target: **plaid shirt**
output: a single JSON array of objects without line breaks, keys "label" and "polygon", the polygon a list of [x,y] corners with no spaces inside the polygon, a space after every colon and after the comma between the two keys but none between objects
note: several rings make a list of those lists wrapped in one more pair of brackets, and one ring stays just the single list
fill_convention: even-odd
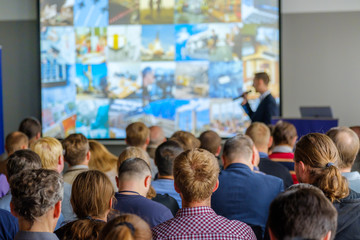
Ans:
[{"label": "plaid shirt", "polygon": [[154,240],[159,239],[186,240],[191,239],[211,240],[216,239],[231,240],[235,239],[248,240],[256,240],[255,235],[250,227],[244,223],[236,220],[228,220],[228,219],[218,215],[209,207],[197,207],[193,208],[184,208],[180,209],[174,218],[156,226],[152,230]]}]

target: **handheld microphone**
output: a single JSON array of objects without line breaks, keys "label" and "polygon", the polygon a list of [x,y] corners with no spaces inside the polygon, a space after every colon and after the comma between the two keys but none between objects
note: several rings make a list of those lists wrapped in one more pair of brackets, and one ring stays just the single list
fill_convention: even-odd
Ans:
[{"label": "handheld microphone", "polygon": [[233,101],[241,98],[245,96],[243,95],[246,95],[252,92],[252,90],[250,90],[245,92],[239,96],[232,99]]}]

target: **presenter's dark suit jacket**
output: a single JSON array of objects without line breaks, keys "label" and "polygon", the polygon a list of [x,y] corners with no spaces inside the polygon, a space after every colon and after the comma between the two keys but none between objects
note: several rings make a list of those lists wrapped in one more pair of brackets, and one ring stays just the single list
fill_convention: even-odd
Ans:
[{"label": "presenter's dark suit jacket", "polygon": [[292,185],[293,185],[293,181],[288,169],[284,166],[279,163],[273,161],[268,158],[260,158],[259,169],[262,172],[269,175],[275,176],[282,179],[284,183],[285,189]]},{"label": "presenter's dark suit jacket", "polygon": [[243,107],[245,111],[253,122],[262,122],[266,124],[271,124],[271,120],[273,116],[279,116],[278,109],[276,102],[274,98],[270,93],[269,95],[264,98],[260,103],[256,111],[254,112],[251,108],[248,102]]},{"label": "presenter's dark suit jacket", "polygon": [[225,217],[231,220],[239,220],[253,226],[260,226],[264,231],[268,215],[269,207],[272,200],[280,193],[284,190],[283,181],[276,177],[254,172],[246,165],[239,163],[233,163],[220,173],[219,178],[219,188],[212,194],[211,205],[213,209],[217,214]]}]

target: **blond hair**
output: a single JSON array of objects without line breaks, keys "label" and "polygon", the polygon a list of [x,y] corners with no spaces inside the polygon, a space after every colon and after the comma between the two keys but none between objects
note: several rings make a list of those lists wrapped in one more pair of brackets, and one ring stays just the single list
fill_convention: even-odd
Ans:
[{"label": "blond hair", "polygon": [[342,176],[340,170],[333,164],[339,160],[339,156],[337,148],[331,139],[324,134],[318,133],[311,133],[302,137],[296,145],[296,148],[294,154],[294,162],[302,162],[309,167],[309,183],[320,188],[329,199],[333,202],[348,196],[349,192],[348,182],[345,177]]},{"label": "blond hair", "polygon": [[187,203],[203,201],[211,197],[214,188],[217,182],[219,173],[219,166],[217,161],[214,155],[206,150],[202,149],[195,149],[191,150],[188,150],[182,153],[175,159],[174,164],[174,180],[176,185],[179,189],[182,194],[184,201],[189,202]]},{"label": "blond hair", "polygon": [[176,141],[181,144],[181,145],[184,150],[184,151],[192,149],[199,148],[201,144],[199,139],[196,138],[192,133],[184,131],[177,131],[171,136],[170,140],[172,140]]},{"label": "blond hair", "polygon": [[144,123],[140,122],[136,122],[132,123],[126,127],[126,140],[127,144],[131,146],[140,147],[146,144],[146,142],[150,137],[150,131],[149,129]]},{"label": "blond hair", "polygon": [[257,148],[267,148],[269,143],[271,134],[270,131],[269,127],[263,123],[259,122],[255,122],[250,125],[245,134],[251,138]]},{"label": "blond hair", "polygon": [[54,170],[57,169],[59,158],[63,153],[63,149],[61,143],[56,139],[52,137],[45,137],[38,140],[31,146],[31,150],[32,150],[40,156],[42,163],[43,168],[48,169]]},{"label": "blond hair", "polygon": [[117,165],[118,158],[114,155],[108,151],[108,150],[104,145],[99,142],[95,140],[89,140],[90,152],[91,152],[89,164],[89,168],[92,169],[98,170],[103,172],[107,172],[113,169],[116,169]]},{"label": "blond hair", "polygon": [[115,218],[108,222],[100,233],[99,240],[152,240],[152,234],[149,226],[144,220],[137,216],[133,214],[125,214]]},{"label": "blond hair", "polygon": [[76,177],[72,185],[72,190],[71,197],[70,201],[74,212],[80,220],[87,217],[106,217],[106,212],[111,209],[111,206],[109,205],[110,201],[114,196],[114,191],[113,186],[108,177],[103,173],[97,170],[90,170],[81,173]]}]

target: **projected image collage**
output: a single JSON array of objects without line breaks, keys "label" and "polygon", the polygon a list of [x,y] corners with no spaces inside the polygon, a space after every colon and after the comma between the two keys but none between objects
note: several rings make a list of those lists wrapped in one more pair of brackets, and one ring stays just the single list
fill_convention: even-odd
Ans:
[{"label": "projected image collage", "polygon": [[[213,130],[223,137],[228,137],[243,131],[249,124],[249,119],[244,112],[239,102],[231,99],[251,89],[254,72],[266,71],[272,79],[270,87],[274,96],[279,98],[279,56],[278,1],[274,0],[40,0],[41,75],[42,87],[42,119],[44,135],[62,138],[74,132],[83,133],[86,137],[102,139],[113,138],[125,138],[125,127],[135,121],[141,121],[148,125],[161,125],[168,137],[176,130],[189,131],[197,135],[206,130]],[[249,97],[255,99],[259,96],[253,91]]]}]

